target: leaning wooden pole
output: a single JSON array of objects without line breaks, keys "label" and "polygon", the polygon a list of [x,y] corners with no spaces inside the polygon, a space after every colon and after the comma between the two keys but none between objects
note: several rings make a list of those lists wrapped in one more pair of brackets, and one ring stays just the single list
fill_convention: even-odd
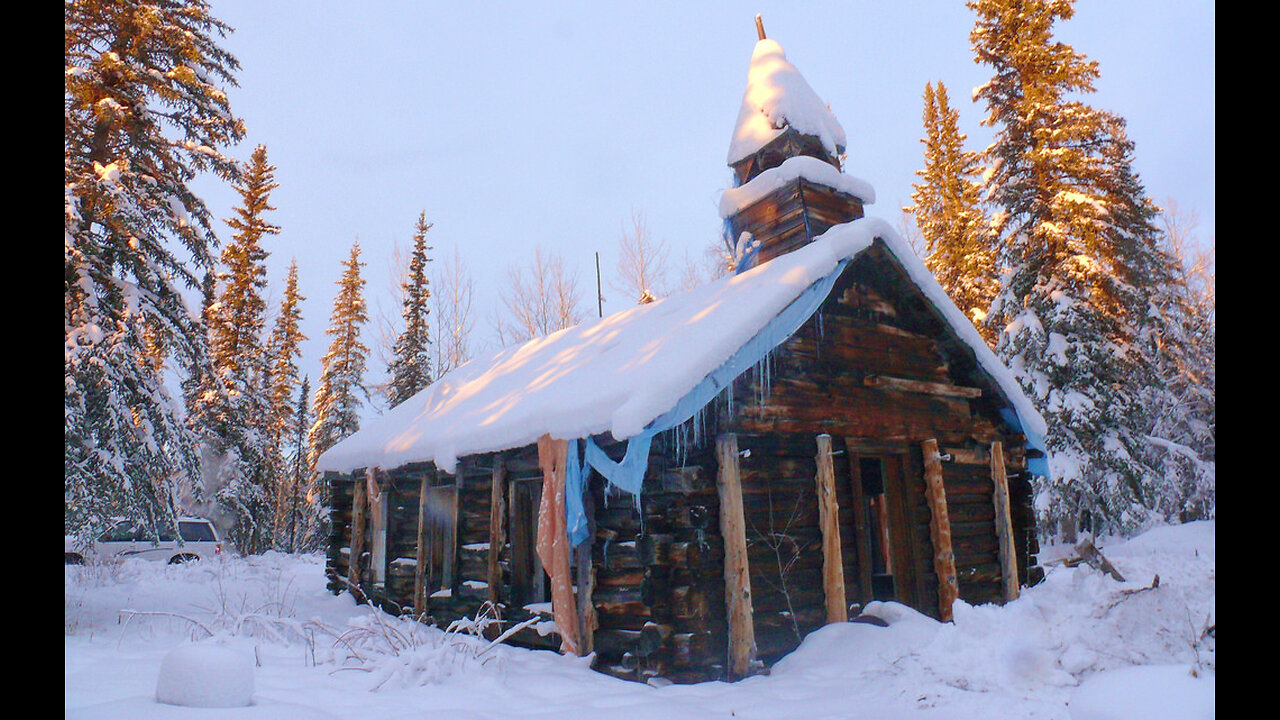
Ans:
[{"label": "leaning wooden pole", "polygon": [[936,439],[929,439],[922,443],[927,499],[931,512],[930,530],[934,549],[934,565],[939,585],[939,618],[945,622],[953,620],[952,607],[958,596],[958,584],[953,551],[947,501],[942,478],[941,457]]},{"label": "leaning wooden pole", "polygon": [[827,624],[848,621],[839,520],[839,506],[836,495],[832,440],[829,434],[817,435],[816,475],[818,503],[823,544],[823,579]]},{"label": "leaning wooden pole", "polygon": [[994,487],[993,501],[994,507],[994,519],[999,546],[999,555],[1003,595],[1006,602],[1018,599],[1020,586],[1018,575],[1012,523],[1010,499],[1002,443],[997,441],[991,445],[990,469]]},{"label": "leaning wooden pole", "polygon": [[731,678],[740,678],[748,674],[755,651],[754,624],[742,492],[741,488],[737,437],[733,434],[725,434],[718,437],[716,442],[718,465],[717,486],[720,505],[720,528],[725,550],[724,567],[725,589],[729,631],[728,658]]}]

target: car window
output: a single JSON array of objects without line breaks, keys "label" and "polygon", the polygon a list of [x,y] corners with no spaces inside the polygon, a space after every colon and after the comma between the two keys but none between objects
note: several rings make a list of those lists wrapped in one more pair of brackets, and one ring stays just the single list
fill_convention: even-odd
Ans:
[{"label": "car window", "polygon": [[107,542],[130,542],[135,540],[135,536],[139,534],[130,522],[121,522],[114,526],[100,537],[100,541]]},{"label": "car window", "polygon": [[211,542],[215,541],[215,537],[213,529],[210,524],[203,522],[184,521],[179,523],[180,534],[185,542]]}]

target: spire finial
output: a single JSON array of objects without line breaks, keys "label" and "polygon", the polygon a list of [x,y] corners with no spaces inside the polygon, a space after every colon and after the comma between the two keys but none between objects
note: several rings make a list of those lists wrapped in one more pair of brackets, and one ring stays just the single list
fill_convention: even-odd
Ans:
[{"label": "spire finial", "polygon": [[765,31],[763,26],[762,17],[760,13],[755,16],[755,22],[758,36],[758,40],[762,40],[766,39]]}]

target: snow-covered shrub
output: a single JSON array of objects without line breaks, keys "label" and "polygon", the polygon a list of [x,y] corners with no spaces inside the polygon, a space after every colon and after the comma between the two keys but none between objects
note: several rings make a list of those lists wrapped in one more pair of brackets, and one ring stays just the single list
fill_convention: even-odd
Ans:
[{"label": "snow-covered shrub", "polygon": [[485,639],[484,634],[491,627],[502,625],[497,609],[487,602],[475,617],[456,620],[443,630],[425,625],[409,617],[393,617],[371,607],[368,614],[352,620],[350,629],[336,637],[329,659],[348,669],[362,669],[374,674],[373,691],[385,686],[404,687],[439,684],[454,676],[486,670],[493,671],[502,667],[501,657],[492,651],[512,635],[538,621],[536,617],[510,627],[493,640]]}]

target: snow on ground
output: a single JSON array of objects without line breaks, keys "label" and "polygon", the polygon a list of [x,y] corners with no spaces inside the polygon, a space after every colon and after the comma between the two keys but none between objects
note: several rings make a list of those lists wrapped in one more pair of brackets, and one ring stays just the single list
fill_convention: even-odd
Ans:
[{"label": "snow on ground", "polygon": [[[460,629],[450,633],[387,616],[326,592],[321,557],[274,554],[173,567],[134,559],[118,565],[65,568],[65,709],[68,718],[359,718],[363,720],[603,717],[675,720],[714,718],[888,719],[1046,718],[1080,720],[1212,718],[1216,695],[1214,637],[1204,631],[1216,622],[1215,522],[1156,529],[1132,540],[1109,543],[1101,548],[1129,582],[1120,583],[1088,567],[1050,566],[1045,581],[1005,607],[956,605],[954,624],[941,624],[897,603],[875,603],[867,609],[890,623],[888,628],[856,623],[829,626],[810,635],[799,649],[764,675],[740,682],[658,687],[621,681],[590,671],[584,660],[488,643]],[[156,703],[157,683],[167,656],[171,698],[175,682],[208,683],[216,687],[186,696],[237,697],[244,691],[242,667],[253,668],[252,706],[214,709]]]}]

